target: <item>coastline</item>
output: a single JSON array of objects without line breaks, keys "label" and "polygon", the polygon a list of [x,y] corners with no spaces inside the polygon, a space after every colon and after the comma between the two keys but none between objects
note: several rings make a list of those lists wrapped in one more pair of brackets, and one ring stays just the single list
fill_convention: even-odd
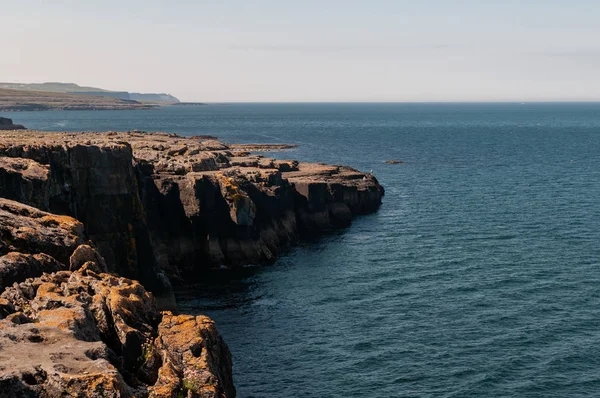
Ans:
[{"label": "coastline", "polygon": [[[377,211],[384,190],[372,175],[348,167],[275,160],[252,154],[252,146],[229,146],[217,141],[164,133],[45,133],[30,131],[0,132],[0,183],[3,188],[5,220],[14,224],[3,233],[2,267],[17,285],[5,285],[2,325],[13,333],[31,328],[32,322],[45,322],[45,315],[55,317],[60,308],[72,308],[72,300],[88,302],[74,312],[97,313],[88,305],[114,297],[109,288],[95,287],[119,285],[130,292],[137,278],[143,284],[133,290],[143,308],[124,304],[133,318],[119,326],[102,326],[102,319],[112,318],[124,308],[119,304],[103,315],[80,319],[74,314],[65,314],[64,322],[45,324],[41,335],[56,332],[56,328],[68,333],[74,344],[91,339],[107,346],[112,352],[102,356],[106,367],[95,375],[121,393],[137,388],[153,394],[159,386],[170,386],[171,391],[210,391],[230,397],[235,395],[231,378],[231,359],[216,330],[207,319],[173,315],[167,312],[157,315],[159,309],[176,310],[170,282],[185,283],[201,276],[203,271],[215,267],[238,267],[251,263],[268,263],[275,260],[280,252],[302,238],[316,236],[328,230],[347,227],[356,215]],[[8,388],[25,388],[33,391],[40,386],[61,385],[67,373],[59,371],[53,378],[45,367],[58,365],[54,359],[40,365],[37,358],[23,364],[18,374],[4,371],[0,376],[0,384]],[[168,337],[175,324],[185,324],[190,333],[200,339],[188,349],[193,358],[197,346],[205,347],[199,355],[209,356],[191,366],[164,360],[172,350],[187,350],[182,342]],[[57,307],[36,304],[47,296],[36,294],[45,283],[52,292],[59,287],[63,291]],[[92,289],[91,299],[73,298],[63,290],[66,282]],[[27,367],[44,367],[45,379],[32,387],[25,380],[32,374]],[[27,234],[19,227],[28,221],[34,223]],[[89,377],[76,373],[83,380],[80,389],[89,384]],[[176,372],[165,377],[167,362]],[[32,290],[23,300],[17,293]],[[186,372],[195,374],[193,382],[186,378]],[[147,298],[144,287],[153,293],[154,298]],[[119,337],[120,344],[114,343],[114,333]],[[37,246],[31,242],[47,242]],[[138,332],[123,332],[132,328]]]},{"label": "coastline", "polygon": [[62,93],[39,91],[28,91],[0,88],[0,112],[46,111],[53,110],[142,110],[153,109],[159,105],[147,104],[132,100],[124,100],[119,98],[87,95]]}]

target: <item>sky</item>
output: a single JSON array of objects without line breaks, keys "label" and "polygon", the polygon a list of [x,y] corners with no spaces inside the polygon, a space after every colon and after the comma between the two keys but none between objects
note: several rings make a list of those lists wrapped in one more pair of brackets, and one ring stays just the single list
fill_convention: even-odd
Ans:
[{"label": "sky", "polygon": [[226,102],[322,102],[522,101],[577,101],[600,100],[600,0],[478,0],[393,0],[302,0],[238,0],[143,0],[0,0],[0,82],[68,82],[114,90],[142,92],[167,92],[185,101]]}]

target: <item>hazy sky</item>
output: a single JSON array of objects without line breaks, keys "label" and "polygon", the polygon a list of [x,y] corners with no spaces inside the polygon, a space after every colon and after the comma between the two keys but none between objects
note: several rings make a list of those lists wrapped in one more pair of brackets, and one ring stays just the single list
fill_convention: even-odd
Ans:
[{"label": "hazy sky", "polygon": [[0,0],[0,81],[19,82],[64,81],[110,89],[149,92],[167,92],[187,101],[379,101],[600,100],[600,0],[594,0],[478,0],[410,0],[322,0],[318,1],[256,0],[195,0],[97,0]]}]

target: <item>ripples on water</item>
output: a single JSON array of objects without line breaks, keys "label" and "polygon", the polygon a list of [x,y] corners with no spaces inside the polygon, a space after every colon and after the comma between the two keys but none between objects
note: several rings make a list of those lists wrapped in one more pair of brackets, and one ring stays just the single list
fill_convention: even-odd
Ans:
[{"label": "ripples on water", "polygon": [[[298,150],[276,156],[351,165],[374,173],[387,188],[384,204],[378,213],[357,219],[350,229],[295,248],[273,266],[248,268],[235,273],[213,273],[203,284],[177,292],[182,310],[212,316],[233,352],[235,379],[240,397],[409,397],[593,396],[600,392],[600,206],[600,104],[391,105],[339,104],[260,105],[256,104],[167,109],[148,112],[57,112],[9,114],[17,123],[52,130],[65,121],[70,131],[132,129],[214,134],[233,142],[300,142]],[[406,164],[383,165],[386,159],[402,159]]]}]

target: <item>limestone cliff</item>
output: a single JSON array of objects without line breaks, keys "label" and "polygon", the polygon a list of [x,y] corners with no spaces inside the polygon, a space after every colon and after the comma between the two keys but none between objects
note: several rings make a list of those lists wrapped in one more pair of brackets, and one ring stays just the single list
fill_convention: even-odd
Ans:
[{"label": "limestone cliff", "polygon": [[276,160],[249,153],[252,146],[229,146],[218,141],[160,133],[48,133],[28,132],[16,134],[8,132],[0,135],[0,188],[5,187],[3,196],[53,212],[73,216],[85,224],[89,235],[107,261],[108,269],[127,277],[138,279],[153,292],[167,291],[168,287],[161,270],[175,279],[197,277],[204,268],[218,266],[237,266],[275,261],[280,252],[302,237],[310,237],[330,229],[348,226],[355,215],[373,212],[380,206],[383,189],[372,175],[359,172],[349,167]]},{"label": "limestone cliff", "polygon": [[49,397],[75,396],[80,397],[175,397],[180,396],[222,398],[235,396],[231,372],[231,354],[209,318],[158,312],[153,296],[138,282],[106,272],[106,262],[94,247],[85,243],[85,226],[74,218],[47,213],[20,203],[0,198],[0,397],[32,396]]},{"label": "limestone cliff", "polygon": [[199,278],[207,268],[274,261],[281,251],[299,239],[349,225],[354,216],[377,210],[384,190],[373,176],[347,167],[276,160],[249,153],[256,146],[229,146],[205,137],[184,137],[161,133],[49,133],[12,131],[0,133],[0,397],[24,396],[161,397],[234,397],[230,352],[210,319],[158,311],[166,309],[176,310],[168,276],[177,281]]},{"label": "limestone cliff", "polygon": [[44,140],[38,135],[26,133],[11,134],[5,133],[12,141],[0,136],[0,197],[11,199],[54,213],[72,216],[85,224],[88,236],[97,246],[108,265],[108,270],[129,278],[138,279],[161,299],[170,300],[170,284],[158,267],[154,254],[145,214],[138,192],[138,186],[130,144],[123,142],[108,142],[102,145],[87,145],[86,141],[78,142]]}]

